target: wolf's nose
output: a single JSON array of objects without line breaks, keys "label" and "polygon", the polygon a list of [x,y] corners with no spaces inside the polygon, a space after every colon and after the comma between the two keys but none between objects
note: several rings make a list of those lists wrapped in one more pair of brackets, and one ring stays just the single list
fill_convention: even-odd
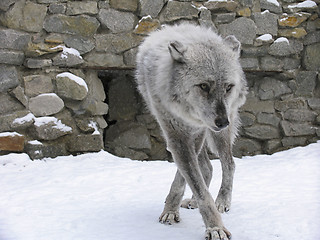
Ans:
[{"label": "wolf's nose", "polygon": [[222,129],[228,126],[229,124],[229,122],[227,118],[216,118],[215,123],[218,128]]}]

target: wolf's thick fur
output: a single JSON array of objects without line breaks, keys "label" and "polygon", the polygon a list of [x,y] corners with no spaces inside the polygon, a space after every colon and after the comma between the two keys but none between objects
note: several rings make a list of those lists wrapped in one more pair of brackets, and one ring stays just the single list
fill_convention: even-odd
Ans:
[{"label": "wolf's thick fur", "polygon": [[[247,91],[245,77],[238,60],[240,52],[240,44],[234,36],[230,36],[224,39],[217,35],[212,30],[189,24],[184,24],[173,26],[168,26],[148,36],[138,50],[136,78],[138,88],[148,107],[160,125],[167,144],[167,149],[171,152],[178,169],[165,204],[164,210],[160,217],[160,222],[170,224],[180,221],[179,206],[192,207],[198,206],[206,227],[206,239],[214,240],[230,238],[231,234],[224,226],[219,212],[224,212],[230,209],[233,180],[235,166],[232,155],[232,145],[236,136],[239,123],[238,108],[244,104]],[[220,157],[223,173],[222,185],[215,203],[208,189],[212,176],[212,167],[207,154],[207,146]],[[190,186],[193,193],[192,199],[182,201],[186,183]]]}]

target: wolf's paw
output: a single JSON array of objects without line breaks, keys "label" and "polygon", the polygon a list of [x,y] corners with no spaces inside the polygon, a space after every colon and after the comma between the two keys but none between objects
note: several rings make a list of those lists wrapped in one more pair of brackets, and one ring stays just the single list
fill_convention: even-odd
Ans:
[{"label": "wolf's paw", "polygon": [[195,199],[191,198],[192,199],[184,199],[181,204],[181,207],[184,208],[190,209],[194,209],[198,208],[198,205]]},{"label": "wolf's paw", "polygon": [[159,218],[159,222],[164,224],[173,225],[171,224],[176,223],[180,222],[180,218],[179,213],[178,211],[170,211],[166,212],[163,212]]},{"label": "wolf's paw", "polygon": [[206,229],[205,238],[205,240],[227,240],[231,239],[231,233],[224,227],[220,228],[220,227],[210,227]]},{"label": "wolf's paw", "polygon": [[224,195],[219,193],[217,197],[215,202],[217,209],[220,213],[228,212],[230,210],[231,204],[231,195],[228,194]]}]

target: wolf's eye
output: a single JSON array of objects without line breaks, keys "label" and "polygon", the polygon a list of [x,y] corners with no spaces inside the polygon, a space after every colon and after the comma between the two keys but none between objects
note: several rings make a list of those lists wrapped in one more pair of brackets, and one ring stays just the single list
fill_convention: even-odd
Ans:
[{"label": "wolf's eye", "polygon": [[226,92],[229,93],[234,86],[233,84],[229,84],[226,89]]},{"label": "wolf's eye", "polygon": [[199,86],[201,89],[202,90],[208,93],[210,90],[210,88],[208,84],[204,83],[200,84]]}]

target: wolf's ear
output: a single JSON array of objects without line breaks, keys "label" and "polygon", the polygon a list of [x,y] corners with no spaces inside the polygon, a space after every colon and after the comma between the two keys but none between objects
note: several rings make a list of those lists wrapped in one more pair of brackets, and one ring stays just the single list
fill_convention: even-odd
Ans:
[{"label": "wolf's ear", "polygon": [[241,43],[237,40],[235,36],[231,35],[230,35],[228,36],[224,39],[224,40],[227,45],[235,52],[240,56],[241,47]]},{"label": "wolf's ear", "polygon": [[168,46],[171,56],[174,60],[182,63],[185,62],[184,59],[184,53],[187,49],[181,42],[175,41],[171,41]]}]

